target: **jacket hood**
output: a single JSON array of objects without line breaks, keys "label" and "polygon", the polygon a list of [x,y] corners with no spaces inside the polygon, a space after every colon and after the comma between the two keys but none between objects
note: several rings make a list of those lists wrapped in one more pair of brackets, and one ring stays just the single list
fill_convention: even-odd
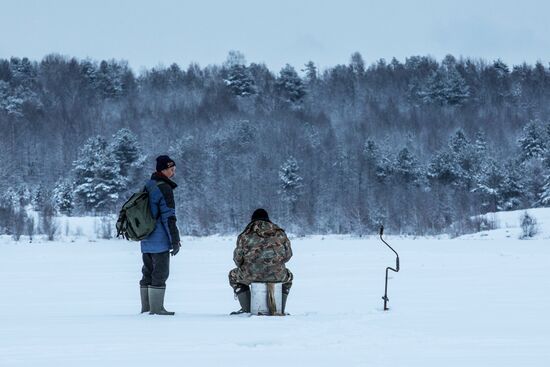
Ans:
[{"label": "jacket hood", "polygon": [[260,220],[250,222],[247,227],[242,233],[255,233],[261,237],[270,237],[275,235],[279,231],[285,231],[278,226],[270,221]]}]

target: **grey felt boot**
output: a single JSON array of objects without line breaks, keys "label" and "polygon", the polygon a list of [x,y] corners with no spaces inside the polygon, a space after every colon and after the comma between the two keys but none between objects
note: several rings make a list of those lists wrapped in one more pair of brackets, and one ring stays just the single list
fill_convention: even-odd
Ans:
[{"label": "grey felt boot", "polygon": [[237,311],[232,312],[231,315],[233,315],[245,313],[250,313],[250,307],[251,297],[250,290],[246,290],[237,294],[237,297],[241,306],[241,309]]},{"label": "grey felt boot", "polygon": [[148,288],[147,286],[140,286],[141,304],[141,313],[148,312],[150,311],[149,299]]},{"label": "grey felt boot", "polygon": [[149,286],[148,291],[149,295],[150,313],[152,315],[174,315],[176,312],[170,312],[164,309],[164,300],[166,288],[164,287],[159,287]]},{"label": "grey felt boot", "polygon": [[282,297],[282,314],[285,315],[286,315],[285,311],[286,305],[288,294],[283,292]]}]

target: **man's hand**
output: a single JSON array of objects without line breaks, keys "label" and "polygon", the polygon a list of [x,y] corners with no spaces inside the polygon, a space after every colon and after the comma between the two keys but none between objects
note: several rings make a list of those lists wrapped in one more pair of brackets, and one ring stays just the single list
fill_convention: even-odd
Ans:
[{"label": "man's hand", "polygon": [[180,242],[179,242],[172,245],[172,248],[170,252],[171,256],[176,256],[179,251],[181,246]]}]

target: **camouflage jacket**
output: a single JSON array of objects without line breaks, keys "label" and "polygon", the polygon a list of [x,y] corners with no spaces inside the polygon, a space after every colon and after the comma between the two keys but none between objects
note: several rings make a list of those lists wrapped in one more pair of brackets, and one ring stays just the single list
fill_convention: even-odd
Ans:
[{"label": "camouflage jacket", "polygon": [[249,224],[243,232],[239,235],[234,253],[233,259],[240,271],[241,275],[249,281],[264,281],[277,282],[284,281],[287,276],[287,271],[284,263],[289,261],[292,256],[292,251],[290,242],[283,229],[270,222],[261,220],[257,220]]}]

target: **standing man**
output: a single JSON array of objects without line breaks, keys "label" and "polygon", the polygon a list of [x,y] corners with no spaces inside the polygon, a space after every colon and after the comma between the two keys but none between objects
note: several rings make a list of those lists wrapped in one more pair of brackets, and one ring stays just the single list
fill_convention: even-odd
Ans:
[{"label": "standing man", "polygon": [[181,245],[178,229],[176,225],[175,204],[173,190],[178,186],[171,179],[175,174],[176,164],[168,155],[162,155],[156,158],[156,171],[152,175],[150,180],[146,183],[145,187],[149,194],[149,200],[150,208],[153,218],[157,218],[156,224],[152,233],[141,242],[141,248],[143,263],[142,272],[143,276],[140,282],[142,313],[149,311],[150,314],[165,315],[172,315],[176,313],[165,310],[164,305],[164,299],[166,287],[166,281],[169,275],[170,255],[175,256],[179,251]]},{"label": "standing man", "polygon": [[270,220],[266,210],[259,208],[252,214],[250,222],[238,238],[236,247],[233,255],[233,259],[237,267],[229,272],[229,282],[241,306],[240,310],[231,314],[249,313],[251,298],[249,285],[253,282],[282,282],[282,311],[284,315],[288,295],[293,282],[293,274],[285,266],[292,256],[291,244],[284,231]]}]

